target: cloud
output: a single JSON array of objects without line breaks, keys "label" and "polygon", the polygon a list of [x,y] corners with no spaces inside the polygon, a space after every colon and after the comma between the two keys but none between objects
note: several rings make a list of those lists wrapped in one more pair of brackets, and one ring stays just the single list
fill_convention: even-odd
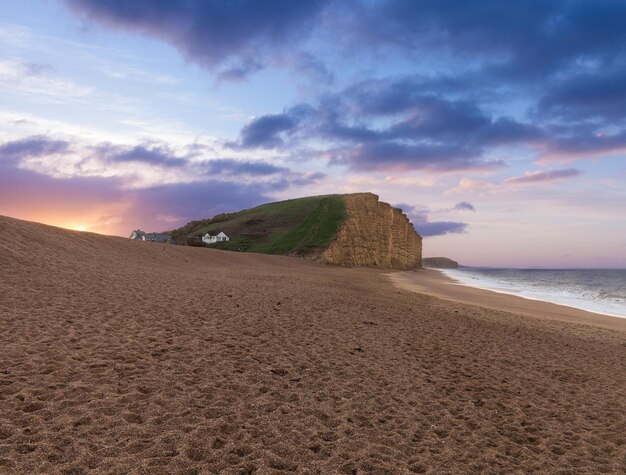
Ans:
[{"label": "cloud", "polygon": [[290,49],[307,38],[327,2],[320,0],[302,2],[287,2],[279,0],[242,0],[235,2],[226,2],[219,0],[196,1],[190,0],[155,2],[148,0],[121,0],[113,2],[102,2],[98,0],[65,0],[71,10],[86,20],[93,21],[109,27],[158,38],[174,46],[185,57],[207,68],[214,70],[222,68],[222,78],[240,78],[261,68],[284,49]]},{"label": "cloud", "polygon": [[406,204],[401,203],[393,206],[402,209],[412,223],[416,231],[423,237],[430,237],[448,234],[458,234],[466,232],[468,225],[462,222],[440,221],[431,222],[429,218],[431,211]]},{"label": "cloud", "polygon": [[[287,148],[292,150],[312,144],[319,150],[319,155],[327,158],[330,164],[347,166],[356,171],[379,171],[424,170],[434,172],[443,172],[459,170],[493,169],[503,166],[503,162],[485,157],[487,150],[492,147],[538,141],[543,137],[543,131],[535,126],[522,123],[508,117],[490,117],[476,103],[426,95],[418,89],[420,83],[408,77],[390,81],[370,81],[355,85],[337,93],[322,95],[316,104],[299,104],[279,114],[267,115],[256,118],[242,128],[239,141],[234,145],[244,148]],[[379,122],[386,117],[388,125],[380,127]]]},{"label": "cloud", "polygon": [[[260,115],[242,128],[238,140],[226,144],[239,149],[288,149],[294,154],[313,148],[333,164],[341,164],[357,171],[422,170],[433,172],[491,169],[505,163],[492,159],[502,147],[527,147],[540,150],[542,163],[581,159],[591,155],[625,150],[626,94],[621,86],[626,79],[626,54],[614,45],[626,42],[626,3],[612,0],[551,0],[531,2],[404,0],[347,3],[330,0],[287,2],[276,0],[242,0],[235,2],[182,0],[178,2],[65,0],[72,11],[90,22],[163,40],[178,49],[183,56],[207,68],[222,80],[240,80],[267,67],[287,68],[315,79],[315,91],[328,91],[306,104]],[[329,50],[356,66],[344,70],[360,80],[342,90],[328,92],[336,71],[330,70]],[[409,63],[406,74],[383,77],[377,68],[366,74],[352,70],[373,59],[387,65]],[[600,125],[613,127],[607,132]]]},{"label": "cloud", "polygon": [[579,121],[581,117],[605,121],[624,120],[626,108],[626,64],[620,64],[616,66],[590,72],[582,72],[566,78],[551,86],[539,101],[537,113],[571,121]]},{"label": "cloud", "polygon": [[501,167],[504,162],[482,160],[478,151],[453,145],[440,145],[422,144],[410,145],[388,141],[360,144],[345,148],[327,151],[330,158],[330,164],[337,165],[348,165],[352,170],[383,171],[393,171],[424,170],[434,172],[443,172],[465,170],[488,170]]},{"label": "cloud", "polygon": [[48,155],[69,153],[70,149],[70,143],[63,140],[56,140],[43,135],[26,137],[22,139],[6,142],[0,145],[0,160],[13,161],[19,160],[23,158],[38,157]]},{"label": "cloud", "polygon": [[178,218],[175,224],[181,225],[190,220],[213,216],[219,212],[236,211],[254,206],[265,202],[272,201],[267,194],[272,189],[263,184],[245,184],[219,180],[209,180],[187,183],[169,184],[131,191],[129,195],[143,212],[156,215],[170,215]]},{"label": "cloud", "polygon": [[626,130],[621,130],[615,133],[611,133],[595,130],[597,128],[592,124],[583,124],[570,129],[566,128],[565,134],[559,134],[562,128],[556,129],[553,137],[545,143],[540,155],[539,164],[546,164],[553,161],[562,162],[570,162],[591,157],[621,154],[626,153]]},{"label": "cloud", "polygon": [[622,53],[612,45],[626,41],[626,33],[622,27],[626,14],[626,4],[610,0],[590,2],[583,0],[552,0],[537,2],[500,2],[496,0],[484,0],[468,2],[457,0],[446,2],[431,0],[416,2],[401,0],[391,0],[376,3],[354,22],[362,42],[385,44],[409,54],[448,54],[460,59],[471,53],[474,62],[483,66],[486,73],[515,81],[542,78],[585,61],[609,62]]},{"label": "cloud", "polygon": [[119,163],[136,162],[168,167],[182,167],[188,164],[187,158],[183,157],[178,157],[166,144],[152,144],[138,145],[130,147],[106,143],[102,143],[92,147],[96,157],[109,163]]},{"label": "cloud", "polygon": [[467,210],[475,212],[476,210],[474,206],[471,203],[464,201],[456,204],[452,209],[453,210]]},{"label": "cloud", "polygon": [[0,160],[0,214],[64,226],[80,224],[92,231],[110,234],[126,235],[133,229],[139,227],[152,230],[165,230],[179,226],[192,219],[208,217],[220,212],[233,211],[250,207],[272,200],[268,194],[274,190],[273,183],[243,183],[231,180],[207,179],[186,183],[178,183],[140,188],[132,188],[128,179],[116,177],[88,177],[80,176],[56,178],[35,171],[20,169],[11,161]]},{"label": "cloud", "polygon": [[257,176],[264,176],[278,174],[290,173],[289,169],[285,167],[280,167],[266,162],[258,161],[242,161],[231,159],[214,159],[203,163],[204,170],[209,174],[225,174],[238,175],[243,174]]},{"label": "cloud", "polygon": [[254,119],[242,129],[240,145],[243,148],[275,148],[284,143],[279,134],[291,131],[297,126],[297,120],[288,114],[276,114],[274,115],[267,115]]},{"label": "cloud", "polygon": [[528,172],[523,176],[509,178],[504,180],[502,184],[509,185],[520,185],[536,183],[549,182],[578,176],[581,174],[580,170],[572,168],[564,169],[544,171],[540,171]]},{"label": "cloud", "polygon": [[466,232],[468,224],[459,222],[441,222],[429,222],[415,223],[414,226],[417,232],[423,237],[428,237],[439,236],[449,234],[461,234]]},{"label": "cloud", "polygon": [[[89,225],[82,225],[94,231],[126,235],[129,227],[141,226],[152,229],[161,229],[225,211],[232,211],[271,201],[271,194],[291,188],[314,184],[325,178],[324,173],[296,170],[259,160],[246,160],[230,158],[202,159],[203,147],[191,145],[177,150],[165,143],[148,143],[132,146],[104,142],[91,144],[77,138],[58,140],[41,134],[0,144],[0,213],[39,221],[64,225],[79,220]],[[49,161],[57,163],[59,153],[69,165],[60,173],[45,172]],[[153,168],[132,168],[116,166],[134,162],[148,165]],[[31,158],[37,158],[37,171],[31,166],[25,167]]]},{"label": "cloud", "polygon": [[200,164],[203,173],[209,176],[214,176],[219,175],[240,178],[244,176],[255,178],[269,178],[274,177],[274,181],[266,181],[267,184],[276,190],[280,190],[288,188],[291,186],[302,186],[316,183],[326,177],[325,173],[317,172],[300,172],[291,170],[287,167],[279,166],[263,161],[246,161],[230,159],[213,159]]}]

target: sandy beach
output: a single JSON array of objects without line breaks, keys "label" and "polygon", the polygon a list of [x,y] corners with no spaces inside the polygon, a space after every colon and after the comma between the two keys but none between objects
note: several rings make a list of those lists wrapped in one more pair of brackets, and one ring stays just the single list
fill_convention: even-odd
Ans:
[{"label": "sandy beach", "polygon": [[625,321],[529,301],[448,284],[429,272],[389,274],[388,270],[331,268],[295,258],[248,254],[140,242],[70,231],[0,216],[0,473],[227,474],[311,473],[381,474],[410,473],[547,473],[570,474],[623,473],[626,469],[626,331]]}]

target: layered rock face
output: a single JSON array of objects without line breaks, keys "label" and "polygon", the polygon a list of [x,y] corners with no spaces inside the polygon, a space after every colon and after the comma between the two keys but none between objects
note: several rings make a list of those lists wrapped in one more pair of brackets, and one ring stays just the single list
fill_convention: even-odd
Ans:
[{"label": "layered rock face", "polygon": [[339,230],[337,237],[319,257],[322,262],[344,266],[362,266],[399,269],[403,270],[421,268],[422,264],[422,238],[416,232],[406,216],[400,209],[391,207],[388,203],[379,202],[378,195],[370,193],[357,193],[343,196],[346,206],[348,217]]}]

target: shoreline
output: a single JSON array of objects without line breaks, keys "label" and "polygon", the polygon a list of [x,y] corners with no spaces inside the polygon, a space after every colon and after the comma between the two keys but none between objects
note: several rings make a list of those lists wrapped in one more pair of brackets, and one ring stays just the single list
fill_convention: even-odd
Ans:
[{"label": "shoreline", "polygon": [[461,303],[549,320],[571,323],[580,323],[613,330],[626,331],[626,318],[617,316],[597,313],[574,307],[483,288],[470,286],[455,280],[438,269],[424,269],[414,272],[401,272],[385,274],[399,288],[413,292],[421,293],[445,300]]},{"label": "shoreline", "polygon": [[[289,257],[153,244],[76,232],[0,217],[0,269],[12,278],[0,280],[0,348],[0,398],[3,416],[0,422],[0,472],[21,473],[253,473],[623,473],[626,393],[626,331],[531,317],[445,300],[455,291],[459,300],[475,299],[478,289],[441,284],[442,298],[431,297],[433,290],[412,292],[393,286],[388,270],[329,266]],[[404,273],[405,285],[415,291],[415,281],[442,283],[443,277],[434,271]],[[494,295],[509,302],[513,297],[487,293],[492,304]]]},{"label": "shoreline", "polygon": [[514,293],[490,288],[477,285],[471,285],[456,278],[452,275],[448,275],[445,271],[449,269],[439,269],[429,268],[429,270],[434,270],[441,273],[446,277],[454,281],[454,284],[483,290],[500,294],[518,297],[529,300],[548,303],[569,308],[571,308],[583,311],[597,315],[608,316],[610,317],[626,319],[626,315],[615,314],[606,312],[595,311],[591,309],[578,306],[544,299],[537,297],[533,297],[519,293]]}]

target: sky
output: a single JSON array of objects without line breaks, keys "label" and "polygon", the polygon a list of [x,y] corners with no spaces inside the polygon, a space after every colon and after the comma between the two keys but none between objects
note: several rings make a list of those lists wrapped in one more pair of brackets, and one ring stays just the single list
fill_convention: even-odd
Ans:
[{"label": "sky", "polygon": [[424,256],[446,256],[472,266],[574,268],[626,268],[626,4],[621,0],[473,0],[316,0],[286,2],[281,0],[114,0],[26,0],[0,3],[0,215],[104,234],[129,236],[133,229],[165,232],[187,222],[272,201],[329,193],[374,192],[384,201],[401,207],[424,239]]}]

